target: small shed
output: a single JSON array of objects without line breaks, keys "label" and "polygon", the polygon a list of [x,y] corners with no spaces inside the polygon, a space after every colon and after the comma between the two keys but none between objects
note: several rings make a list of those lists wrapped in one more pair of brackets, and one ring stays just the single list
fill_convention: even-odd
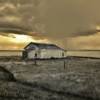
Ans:
[{"label": "small shed", "polygon": [[36,43],[32,42],[28,44],[24,49],[23,54],[23,58],[26,59],[43,59],[58,58],[64,58],[65,56],[65,50],[61,48],[54,44],[39,43]]}]

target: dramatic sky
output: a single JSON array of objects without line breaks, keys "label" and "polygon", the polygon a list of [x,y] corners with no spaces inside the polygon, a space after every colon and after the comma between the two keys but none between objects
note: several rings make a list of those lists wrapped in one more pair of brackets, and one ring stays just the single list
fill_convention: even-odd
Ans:
[{"label": "dramatic sky", "polygon": [[0,31],[1,29],[0,36],[0,49],[23,49],[23,47],[27,44],[32,41],[35,42],[40,42],[53,43],[58,45],[66,49],[100,49],[100,32],[96,32],[97,29],[100,30],[100,10],[99,12],[100,6],[100,0],[0,0]]}]

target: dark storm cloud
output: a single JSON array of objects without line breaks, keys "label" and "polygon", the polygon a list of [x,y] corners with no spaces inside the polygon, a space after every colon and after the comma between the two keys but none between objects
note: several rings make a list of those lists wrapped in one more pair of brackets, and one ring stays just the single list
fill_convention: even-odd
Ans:
[{"label": "dark storm cloud", "polygon": [[94,33],[95,31],[95,27],[98,23],[99,25],[100,19],[100,11],[99,13],[100,5],[99,7],[100,1],[98,0],[50,0],[47,2],[46,9],[47,9],[44,17],[46,18],[44,19],[46,24],[46,30],[49,34],[50,35],[54,35],[56,37],[62,37],[60,36],[64,37],[66,36],[85,35],[90,35]]},{"label": "dark storm cloud", "polygon": [[100,1],[98,0],[0,0],[0,23],[5,23],[0,25],[2,28],[2,25],[6,24],[9,26],[7,27],[16,26],[16,28],[24,27],[22,28],[30,31],[34,31],[42,33],[48,37],[53,38],[61,38],[71,36],[86,35],[90,35],[95,33],[95,26],[100,24],[100,11],[99,13],[100,5],[99,7]]},{"label": "dark storm cloud", "polygon": [[[4,1],[4,0],[0,2],[0,23],[3,23],[1,24],[0,25],[1,27],[4,26],[4,25],[10,27],[10,29],[12,25],[13,26],[15,27],[16,25],[16,28],[21,27],[32,30],[36,31],[36,27],[35,29],[37,22],[36,22],[38,19],[38,12],[36,6],[35,7],[36,2],[33,2],[36,0],[8,0]],[[8,24],[6,25],[4,24]]]}]

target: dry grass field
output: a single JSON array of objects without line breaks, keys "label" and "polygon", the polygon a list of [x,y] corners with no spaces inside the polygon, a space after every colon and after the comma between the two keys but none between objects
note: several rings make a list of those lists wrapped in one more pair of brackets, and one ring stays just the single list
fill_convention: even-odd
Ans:
[{"label": "dry grass field", "polygon": [[[0,79],[0,100],[100,100],[100,59],[90,58],[83,58],[73,57],[69,57],[65,59],[61,59],[43,60],[36,60],[37,64],[36,65],[34,61],[28,61],[12,60],[6,59],[5,61],[1,60],[0,61],[0,65],[4,68],[8,70],[14,76],[15,80],[9,80],[3,81],[5,80]],[[4,94],[1,93],[5,92],[4,93]]]}]

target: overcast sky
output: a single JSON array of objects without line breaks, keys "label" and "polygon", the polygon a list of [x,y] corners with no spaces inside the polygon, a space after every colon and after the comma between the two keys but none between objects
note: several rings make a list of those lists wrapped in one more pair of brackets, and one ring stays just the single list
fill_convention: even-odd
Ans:
[{"label": "overcast sky", "polygon": [[[30,31],[31,32],[35,32],[40,33],[36,35],[32,34],[35,39],[42,40],[46,39],[51,42],[55,43],[66,49],[100,49],[100,34],[93,31],[97,28],[96,27],[100,25],[100,11],[99,13],[100,5],[100,0],[0,0],[0,27],[1,27],[19,28]],[[9,38],[7,42],[7,44],[4,40],[4,38],[0,37],[2,38],[0,41],[1,45],[1,49],[4,45],[4,44],[11,47],[13,43],[12,42],[8,43],[9,42]],[[19,46],[19,44],[14,44],[17,46]],[[28,32],[27,35],[29,35]]]}]

